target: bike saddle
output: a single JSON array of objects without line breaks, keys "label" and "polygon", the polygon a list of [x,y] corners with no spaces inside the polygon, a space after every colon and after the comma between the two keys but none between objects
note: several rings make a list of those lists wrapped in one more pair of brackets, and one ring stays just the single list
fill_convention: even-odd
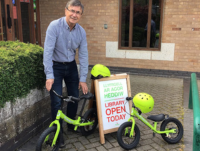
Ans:
[{"label": "bike saddle", "polygon": [[151,115],[146,118],[156,122],[163,121],[165,118],[165,114],[161,114],[157,115]]},{"label": "bike saddle", "polygon": [[81,96],[80,95],[80,99],[91,99],[94,95],[92,93],[88,92],[88,93]]}]

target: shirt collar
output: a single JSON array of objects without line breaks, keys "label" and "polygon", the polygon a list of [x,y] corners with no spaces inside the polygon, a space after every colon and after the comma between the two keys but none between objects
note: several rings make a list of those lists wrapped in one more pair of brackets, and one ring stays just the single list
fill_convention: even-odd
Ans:
[{"label": "shirt collar", "polygon": [[[68,29],[70,30],[70,28],[67,22],[66,23],[66,19],[67,18],[63,17],[64,26]],[[77,24],[76,23],[73,29],[76,29]]]}]

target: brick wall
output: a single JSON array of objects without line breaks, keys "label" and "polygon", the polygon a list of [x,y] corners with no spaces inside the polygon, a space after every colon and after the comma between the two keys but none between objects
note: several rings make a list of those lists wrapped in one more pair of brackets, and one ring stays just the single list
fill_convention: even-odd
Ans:
[{"label": "brick wall", "polygon": [[[119,0],[81,0],[85,7],[84,13],[79,23],[86,30],[88,43],[89,59],[89,64],[93,65],[97,63],[101,63],[108,66],[119,67],[141,68],[148,69],[155,69],[172,70],[198,72],[200,71],[200,58],[199,60],[200,54],[200,41],[199,43],[200,35],[200,0],[164,0],[164,14],[163,18],[162,39],[162,43],[175,43],[174,57],[174,61],[162,61],[154,60],[136,59],[114,58],[110,58],[106,57],[106,41],[118,41],[119,4]],[[41,0],[40,3],[42,42],[44,42],[45,35],[46,29],[48,25],[51,21],[60,17],[64,15],[64,7],[68,1],[64,0],[60,0],[55,2],[54,0]],[[104,24],[108,24],[108,29],[104,29]]]},{"label": "brick wall", "polygon": [[200,49],[200,45],[199,41],[200,37],[200,31],[198,30],[200,27],[200,1],[196,0],[168,0],[166,1],[165,2],[164,17],[163,36],[163,40],[161,41],[168,43],[175,43],[175,60],[174,62],[170,62],[169,67],[173,70],[194,71],[200,71],[199,65],[200,65],[199,53]]},{"label": "brick wall", "polygon": [[39,1],[40,9],[40,13],[41,23],[40,21],[41,27],[41,34],[42,46],[44,45],[44,41],[46,33],[46,30],[50,22],[61,17],[65,15],[65,8],[67,1],[65,0],[61,0],[57,1],[53,0],[41,0]]}]

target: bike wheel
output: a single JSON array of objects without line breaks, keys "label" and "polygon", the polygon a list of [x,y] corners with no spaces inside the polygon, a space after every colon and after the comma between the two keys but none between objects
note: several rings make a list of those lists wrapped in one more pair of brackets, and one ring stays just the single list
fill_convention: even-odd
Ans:
[{"label": "bike wheel", "polygon": [[[53,141],[53,139],[55,135],[57,128],[56,126],[52,126],[52,127],[47,128],[41,135],[38,140],[36,146],[36,151],[58,151],[60,144],[61,140],[59,136],[56,143],[53,147],[51,145]],[[48,141],[45,142],[45,138],[49,135],[49,137]]]},{"label": "bike wheel", "polygon": [[166,134],[161,134],[162,138],[167,142],[171,144],[173,144],[178,143],[181,139],[183,135],[183,127],[181,123],[178,119],[174,118],[169,118],[165,120],[164,120],[161,125],[160,130],[163,131],[172,129],[176,129],[176,133],[170,133],[168,137],[167,136]]},{"label": "bike wheel", "polygon": [[[130,134],[132,126],[132,122],[126,122],[122,124],[119,128],[117,132],[117,140],[119,145],[124,149],[129,150],[135,148],[139,142],[140,138],[140,131],[137,125],[135,124],[133,137],[130,137]],[[126,135],[125,133],[126,131]]]},{"label": "bike wheel", "polygon": [[91,121],[89,122],[94,121],[93,125],[81,126],[80,127],[81,132],[83,136],[87,136],[93,133],[95,130],[98,124],[98,120],[97,113],[96,109],[92,108],[87,111],[86,112],[83,117],[84,121],[84,122]]}]

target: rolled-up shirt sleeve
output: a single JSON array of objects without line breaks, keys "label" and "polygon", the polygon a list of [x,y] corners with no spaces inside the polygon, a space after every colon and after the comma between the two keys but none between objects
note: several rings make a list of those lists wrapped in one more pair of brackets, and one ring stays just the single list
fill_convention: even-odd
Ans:
[{"label": "rolled-up shirt sleeve", "polygon": [[46,75],[46,79],[54,79],[53,69],[52,67],[53,65],[52,58],[55,47],[56,39],[56,28],[55,28],[53,23],[50,23],[50,24],[47,29],[46,34],[44,46],[43,63],[44,67],[44,71]]},{"label": "rolled-up shirt sleeve", "polygon": [[86,82],[88,70],[88,56],[87,43],[86,34],[84,31],[83,37],[81,41],[78,53],[79,53],[79,57],[80,69],[80,82]]}]

